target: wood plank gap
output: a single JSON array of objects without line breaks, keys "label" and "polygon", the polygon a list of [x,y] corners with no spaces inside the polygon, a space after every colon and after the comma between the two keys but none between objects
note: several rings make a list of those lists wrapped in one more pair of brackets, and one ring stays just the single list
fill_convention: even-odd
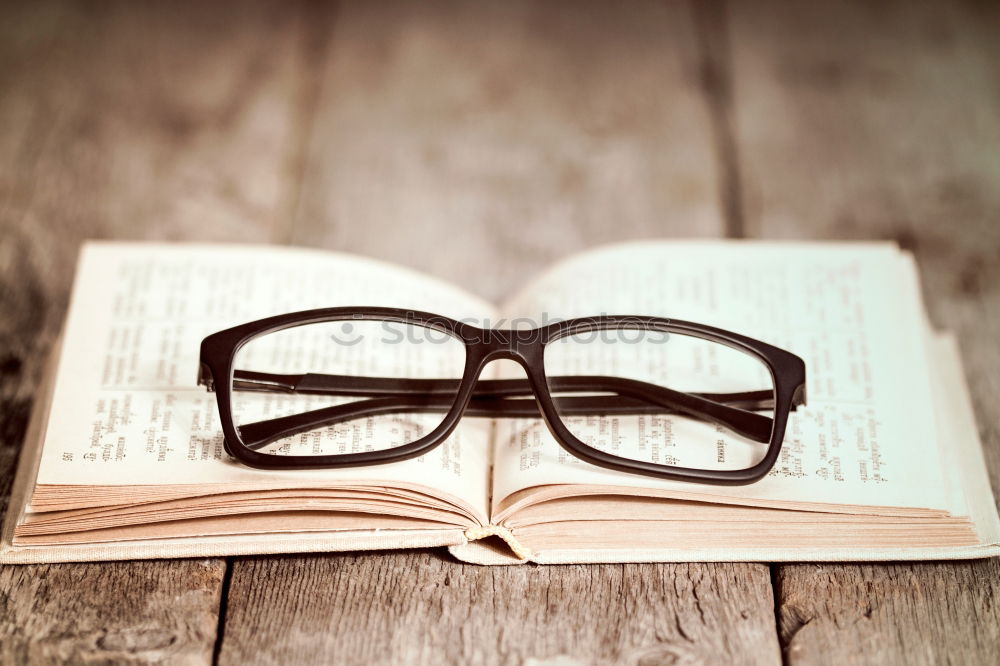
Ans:
[{"label": "wood plank gap", "polygon": [[801,622],[796,622],[794,618],[787,618],[790,624],[798,625],[786,632],[784,626],[786,619],[783,614],[781,580],[779,574],[779,565],[772,563],[769,567],[774,610],[775,626],[780,652],[781,661],[783,666],[790,666],[790,661],[788,651],[790,640],[805,623]]},{"label": "wood plank gap", "polygon": [[323,86],[323,65],[331,42],[340,2],[311,1],[301,4],[298,16],[302,24],[302,36],[298,57],[301,73],[297,78],[293,118],[286,167],[289,184],[279,201],[274,231],[274,242],[287,245],[292,243],[304,178],[309,159],[309,147]]},{"label": "wood plank gap", "polygon": [[225,569],[220,588],[220,594],[218,612],[216,637],[212,653],[212,662],[213,666],[218,665],[224,638],[229,596],[229,592],[232,579],[233,569],[233,558],[228,556],[225,560]]},{"label": "wood plank gap", "polygon": [[734,125],[732,121],[733,95],[731,57],[726,3],[722,0],[694,0],[691,5],[697,45],[699,52],[699,78],[710,121],[712,140],[718,171],[718,192],[720,207],[724,217],[726,238],[742,238],[746,236],[740,163]]}]

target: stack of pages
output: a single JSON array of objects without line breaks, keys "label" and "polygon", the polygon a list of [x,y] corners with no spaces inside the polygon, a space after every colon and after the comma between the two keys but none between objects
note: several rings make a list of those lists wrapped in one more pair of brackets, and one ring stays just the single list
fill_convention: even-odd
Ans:
[{"label": "stack of pages", "polygon": [[[929,329],[913,259],[892,245],[871,243],[670,242],[639,242],[600,249],[560,262],[499,306],[425,275],[355,256],[304,249],[223,245],[90,243],[82,251],[66,327],[36,401],[0,543],[0,561],[25,563],[448,546],[457,558],[478,563],[674,561],[901,560],[981,557],[1000,554],[1000,527],[954,339]],[[802,356],[808,367],[808,404],[791,415],[780,458],[768,477],[748,486],[718,486],[652,479],[598,468],[570,456],[554,441],[541,420],[466,418],[446,443],[422,457],[398,463],[347,469],[267,471],[242,466],[224,453],[215,396],[196,384],[200,339],[214,331],[267,316],[319,307],[376,305],[427,311],[500,329],[513,320],[537,322],[601,314],[650,315],[714,325],[774,344]]]}]

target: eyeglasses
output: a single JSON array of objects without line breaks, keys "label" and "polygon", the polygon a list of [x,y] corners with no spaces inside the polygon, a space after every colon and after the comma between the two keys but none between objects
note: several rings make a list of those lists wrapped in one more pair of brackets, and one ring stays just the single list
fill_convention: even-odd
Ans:
[{"label": "eyeglasses", "polygon": [[[789,413],[805,403],[805,364],[800,357],[766,343],[705,325],[653,317],[605,316],[571,319],[528,330],[483,328],[434,314],[389,308],[345,307],[291,313],[244,324],[208,336],[202,342],[198,383],[216,394],[227,453],[247,465],[262,469],[336,468],[396,462],[424,455],[447,440],[463,416],[496,419],[481,430],[491,436],[523,437],[543,422],[556,441],[570,454],[589,463],[614,470],[660,478],[718,484],[747,484],[763,478],[778,458]],[[485,367],[498,358],[519,363],[527,377],[480,379]]]}]

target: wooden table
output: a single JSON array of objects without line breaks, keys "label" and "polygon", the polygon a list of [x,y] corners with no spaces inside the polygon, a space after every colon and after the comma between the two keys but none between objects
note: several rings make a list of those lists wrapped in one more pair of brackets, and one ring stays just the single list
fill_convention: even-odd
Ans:
[{"label": "wooden table", "polygon": [[[84,238],[236,240],[320,246],[376,256],[461,282],[496,300],[556,258],[603,242],[644,237],[889,238],[917,253],[933,321],[957,331],[995,486],[1000,473],[1000,9],[997,5],[693,2],[685,4],[477,3],[91,3],[5,6],[0,25],[0,490],[6,496],[43,359],[64,316],[78,244]],[[468,566],[434,551],[0,567],[0,659],[5,663],[276,663],[280,662],[573,664],[580,663],[995,663],[1000,645],[1000,562],[871,565],[667,564],[491,568]]]}]

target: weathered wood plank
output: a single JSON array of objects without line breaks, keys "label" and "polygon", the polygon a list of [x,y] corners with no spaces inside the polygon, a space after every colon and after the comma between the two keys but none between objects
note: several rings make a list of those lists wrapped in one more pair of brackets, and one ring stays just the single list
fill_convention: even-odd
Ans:
[{"label": "weathered wood plank", "polygon": [[[5,506],[18,449],[44,358],[62,321],[79,241],[88,237],[181,239],[270,239],[289,204],[288,163],[292,162],[303,17],[276,2],[224,8],[197,3],[145,5],[100,3],[4,5],[0,22],[0,315],[0,488]],[[207,663],[212,660],[225,562],[221,560],[0,567],[0,661],[7,663]]]},{"label": "weathered wood plank", "polygon": [[994,664],[1000,639],[1000,625],[997,621],[996,600],[1000,594],[1000,563],[994,559],[968,562],[883,565],[800,565],[778,567],[775,586],[779,601],[779,631],[789,664],[895,663],[916,664]]},{"label": "weathered wood plank", "polygon": [[415,663],[578,664],[613,663],[776,663],[769,575],[766,565],[622,565],[482,567],[455,562],[445,552],[417,551],[318,557],[251,558],[238,560],[234,565],[221,663],[324,663],[365,664]]},{"label": "weathered wood plank", "polygon": [[[1000,372],[1000,192],[1000,101],[996,94],[1000,8],[991,4],[896,3],[869,5],[772,2],[765,6],[736,3],[730,14],[737,145],[744,185],[744,212],[752,236],[814,238],[894,238],[917,254],[933,321],[958,333],[995,488],[1000,480],[1000,408],[995,400]],[[787,566],[776,569],[779,625],[787,657],[791,663],[843,663],[852,659],[873,663],[992,663],[1000,646],[1000,611],[995,604],[1000,578],[999,566],[992,561],[888,566]]]},{"label": "weathered wood plank", "polygon": [[275,235],[290,189],[285,171],[296,150],[292,146],[300,41],[297,14],[277,2],[213,11],[197,5],[138,8],[112,4],[45,4],[6,8],[0,45],[0,200],[2,290],[7,315],[2,323],[3,349],[18,350],[5,370],[31,360],[35,372],[40,357],[26,352],[39,342],[38,334],[56,332],[61,322],[79,241],[85,238],[113,238],[265,241]]},{"label": "weathered wood plank", "polygon": [[598,243],[654,236],[715,236],[723,230],[716,193],[715,160],[700,84],[700,63],[686,8],[639,3],[627,8],[608,8],[596,3],[379,3],[374,7],[344,6],[337,16],[314,127],[291,241],[373,255],[461,282],[496,300],[559,257]]},{"label": "weathered wood plank", "polygon": [[218,560],[179,560],[168,562],[123,562],[68,565],[9,566],[0,568],[0,588],[6,596],[0,620],[0,661],[9,664],[72,663],[193,664],[210,663],[218,624],[217,611],[223,570]]},{"label": "weathered wood plank", "polygon": [[[498,299],[559,256],[600,242],[655,235],[718,235],[723,230],[709,121],[701,91],[700,64],[690,17],[683,7],[648,3],[628,6],[541,3],[368,5],[346,5],[337,14],[291,240],[380,257],[455,280],[484,295]],[[775,663],[779,660],[768,567],[751,565],[643,565],[572,567],[474,567],[453,561],[445,553],[424,552],[238,559],[234,560],[220,663],[229,664],[283,661],[357,663],[538,663],[564,657],[562,663]]]}]

